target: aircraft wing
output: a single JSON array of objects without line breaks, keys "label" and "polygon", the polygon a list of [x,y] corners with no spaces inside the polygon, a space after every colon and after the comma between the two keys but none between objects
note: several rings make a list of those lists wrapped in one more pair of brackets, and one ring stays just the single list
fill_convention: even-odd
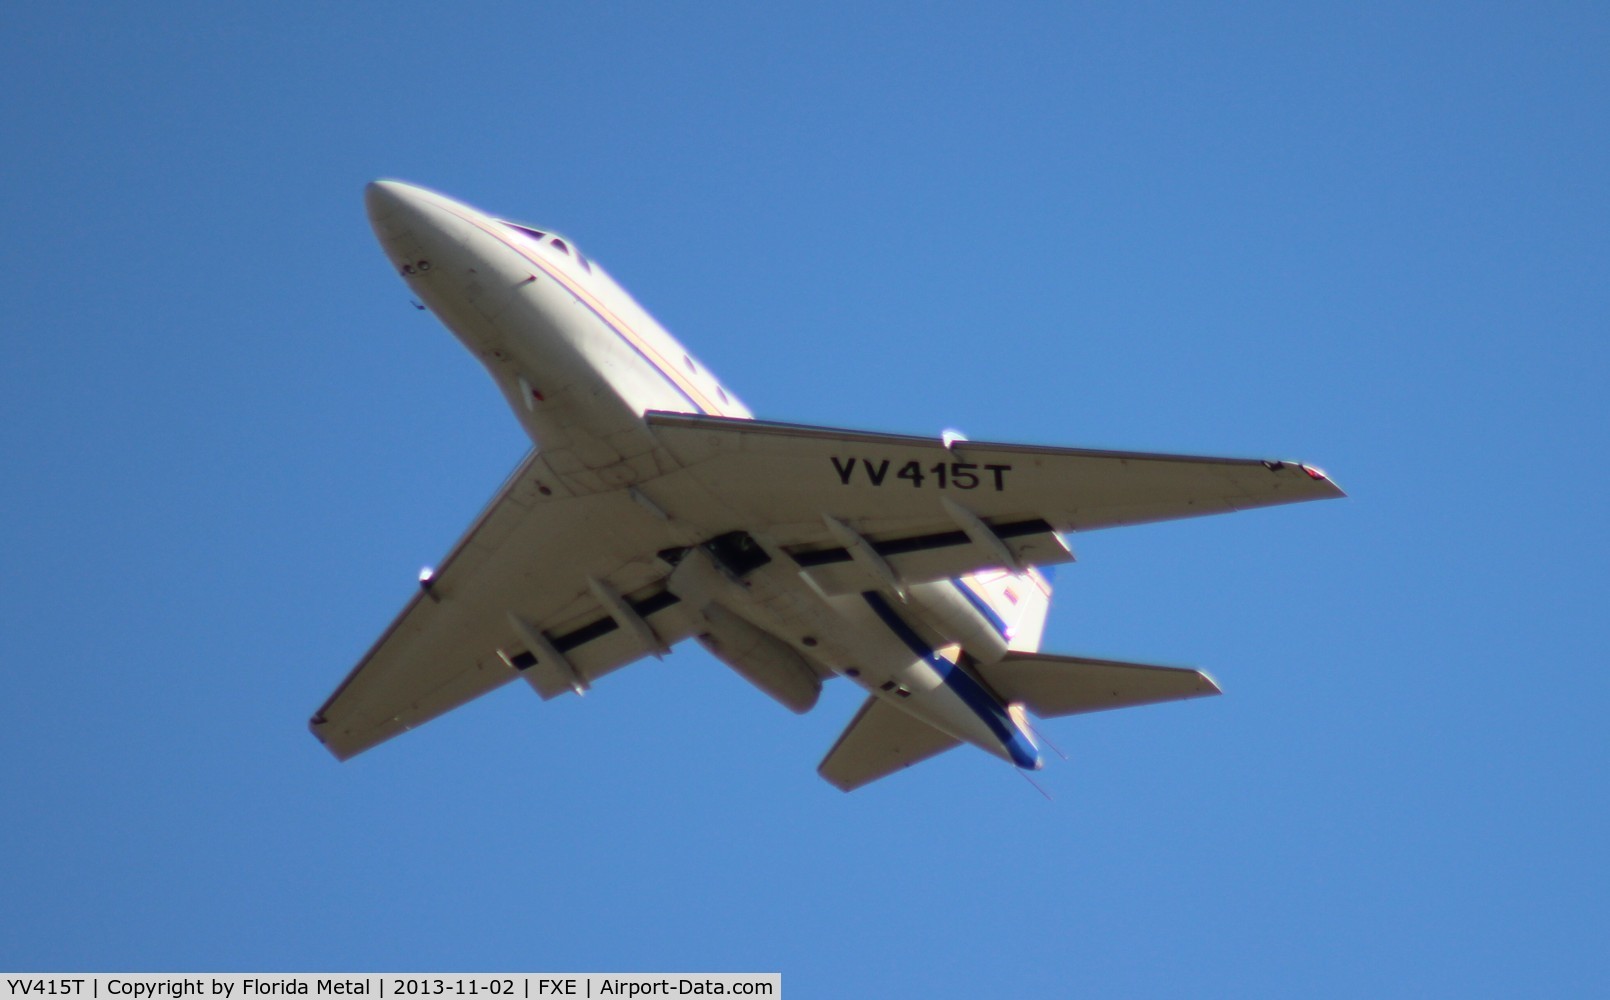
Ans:
[{"label": "aircraft wing", "polygon": [[337,758],[346,759],[521,676],[545,698],[587,685],[602,675],[684,639],[694,628],[687,611],[662,585],[665,569],[652,554],[669,544],[666,525],[620,490],[587,496],[567,496],[535,452],[522,463],[433,575],[310,721],[311,730]]},{"label": "aircraft wing", "polygon": [[730,531],[745,530],[785,549],[826,593],[866,590],[885,572],[915,583],[1008,563],[1045,564],[1071,560],[1060,533],[1343,495],[1323,474],[1299,464],[970,442],[946,445],[933,439],[654,411],[644,416],[664,452],[638,487],[571,495],[537,452],[528,456],[421,590],[311,720],[312,731],[343,760],[521,676],[545,698],[576,689],[645,655],[657,653],[704,627],[663,585],[668,568],[655,553]]},{"label": "aircraft wing", "polygon": [[915,583],[1005,564],[1006,554],[1026,566],[1071,560],[1060,534],[1345,495],[1321,472],[1295,462],[1185,456],[962,441],[947,446],[938,439],[654,411],[645,417],[661,444],[683,467],[663,481],[702,491],[710,523],[759,532],[787,550],[828,593],[866,588],[866,557],[841,529],[849,527],[903,580]]}]

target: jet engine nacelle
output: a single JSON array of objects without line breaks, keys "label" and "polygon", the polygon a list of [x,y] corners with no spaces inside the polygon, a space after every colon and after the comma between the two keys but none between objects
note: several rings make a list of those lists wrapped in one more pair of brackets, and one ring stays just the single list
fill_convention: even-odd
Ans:
[{"label": "jet engine nacelle", "polygon": [[696,639],[713,655],[759,689],[795,713],[804,713],[816,705],[821,689],[821,679],[800,654],[779,639],[718,604],[709,604],[702,611],[709,628]]}]

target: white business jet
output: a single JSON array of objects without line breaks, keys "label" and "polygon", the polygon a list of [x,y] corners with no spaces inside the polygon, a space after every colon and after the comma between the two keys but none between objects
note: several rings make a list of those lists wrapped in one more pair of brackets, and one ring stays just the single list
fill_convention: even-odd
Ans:
[{"label": "white business jet", "polygon": [[545,699],[586,691],[604,675],[691,637],[749,682],[795,713],[813,708],[824,680],[843,675],[867,691],[867,700],[818,767],[824,779],[846,792],[966,742],[1026,770],[1042,762],[1029,719],[1218,694],[1213,680],[1196,670],[1038,653],[1051,588],[1040,568],[1073,560],[1064,536],[1081,531],[1344,495],[1321,471],[1295,462],[1208,458],[974,442],[950,432],[934,439],[761,421],[573,242],[549,230],[508,222],[416,185],[382,180],[367,186],[367,211],[385,253],[412,291],[484,365],[536,445],[387,631],[311,719],[312,731],[338,759],[348,758],[518,678]]}]

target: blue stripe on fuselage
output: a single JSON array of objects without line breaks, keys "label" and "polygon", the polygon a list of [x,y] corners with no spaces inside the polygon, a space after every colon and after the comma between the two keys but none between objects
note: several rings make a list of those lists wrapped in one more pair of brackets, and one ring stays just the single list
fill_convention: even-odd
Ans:
[{"label": "blue stripe on fuselage", "polygon": [[927,663],[939,674],[942,680],[990,729],[1018,767],[1035,770],[1040,764],[1038,753],[1030,746],[1026,746],[1019,730],[1006,714],[1003,707],[967,673],[934,651],[898,614],[881,595],[869,590],[861,595],[874,612],[914,654]]},{"label": "blue stripe on fuselage", "polygon": [[951,578],[951,582],[962,595],[989,623],[1003,639],[1009,639],[1007,624],[994,609],[985,600],[960,578]]}]

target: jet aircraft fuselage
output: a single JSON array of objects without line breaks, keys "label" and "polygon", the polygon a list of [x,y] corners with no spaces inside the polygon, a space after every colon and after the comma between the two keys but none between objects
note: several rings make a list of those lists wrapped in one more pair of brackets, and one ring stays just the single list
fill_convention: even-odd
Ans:
[{"label": "jet aircraft fuselage", "polygon": [[1037,566],[1071,561],[1065,532],[1341,494],[1320,472],[1294,463],[1204,459],[973,443],[952,435],[936,440],[758,422],[743,403],[567,236],[493,217],[438,193],[396,181],[378,181],[365,194],[369,216],[387,257],[411,290],[485,366],[536,448],[395,624],[313,719],[313,732],[344,758],[521,675],[545,698],[584,690],[605,673],[692,636],[761,691],[798,713],[814,706],[823,679],[844,675],[868,692],[868,701],[820,767],[825,778],[846,791],[963,742],[1029,770],[1042,765],[1026,714],[1054,715],[1218,693],[1200,671],[1037,654],[1051,587]]}]

